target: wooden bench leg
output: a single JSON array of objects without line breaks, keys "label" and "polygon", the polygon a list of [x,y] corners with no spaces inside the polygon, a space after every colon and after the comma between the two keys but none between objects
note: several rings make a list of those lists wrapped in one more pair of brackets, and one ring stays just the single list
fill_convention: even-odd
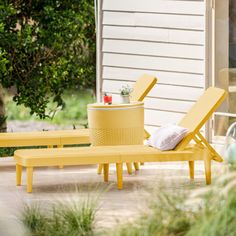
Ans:
[{"label": "wooden bench leg", "polygon": [[137,172],[139,169],[139,165],[136,161],[134,164],[134,167]]},{"label": "wooden bench leg", "polygon": [[132,174],[132,164],[130,163],[126,163],[127,169],[128,174]]},{"label": "wooden bench leg", "polygon": [[32,192],[32,188],[33,176],[33,168],[32,167],[28,167],[26,168],[27,180],[27,192],[30,193]]},{"label": "wooden bench leg", "polygon": [[103,164],[104,174],[104,182],[108,182],[109,178],[109,164]]},{"label": "wooden bench leg", "polygon": [[103,164],[99,164],[97,170],[97,174],[101,174],[103,169]]},{"label": "wooden bench leg", "polygon": [[[63,145],[57,145],[57,148],[63,148]],[[59,168],[62,169],[63,169],[64,166],[63,165],[59,165]]]},{"label": "wooden bench leg", "polygon": [[211,184],[211,158],[212,157],[208,156],[204,158],[205,175],[206,180],[206,184],[209,185]]},{"label": "wooden bench leg", "polygon": [[16,184],[17,186],[21,186],[21,182],[22,172],[22,166],[18,164],[16,164]]},{"label": "wooden bench leg", "polygon": [[122,189],[123,187],[123,163],[116,163],[117,180],[117,187],[118,189]]},{"label": "wooden bench leg", "polygon": [[189,171],[190,179],[193,180],[194,180],[194,161],[190,161],[188,162],[189,164]]}]

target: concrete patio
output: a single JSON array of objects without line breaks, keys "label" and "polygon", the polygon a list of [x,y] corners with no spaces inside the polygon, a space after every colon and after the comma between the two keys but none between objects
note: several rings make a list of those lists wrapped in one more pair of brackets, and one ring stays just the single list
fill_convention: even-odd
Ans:
[{"label": "concrete patio", "polygon": [[[188,174],[188,163],[148,163],[143,166],[131,176],[128,175],[125,168],[124,175],[124,190],[117,190],[116,185],[116,175],[114,165],[110,169],[110,183],[104,183],[102,176],[97,175],[96,170],[96,166],[77,166],[60,169],[56,167],[52,168],[39,168],[35,170],[33,185],[33,193],[30,194],[26,193],[25,178],[25,173],[23,173],[22,186],[18,187],[15,186],[15,167],[13,158],[9,157],[0,159],[0,202],[10,209],[13,212],[19,212],[23,203],[41,202],[43,205],[51,202],[72,199],[85,199],[88,195],[97,197],[99,195],[98,209],[96,223],[98,227],[110,227],[118,223],[122,223],[133,220],[134,218],[138,217],[139,213],[145,210],[149,192],[154,186],[163,185],[170,189],[175,188],[186,190],[193,189],[205,186],[204,168],[202,163],[196,163],[195,170],[195,182],[190,182]],[[223,165],[214,162],[213,169],[213,177],[219,173]]]}]

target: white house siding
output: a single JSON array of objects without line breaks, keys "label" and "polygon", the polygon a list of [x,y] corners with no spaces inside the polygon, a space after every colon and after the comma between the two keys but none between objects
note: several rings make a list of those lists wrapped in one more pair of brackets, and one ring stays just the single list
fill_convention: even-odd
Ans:
[{"label": "white house siding", "polygon": [[205,1],[147,0],[104,0],[100,2],[101,6],[100,13],[100,40],[101,50],[100,54],[101,88],[101,92],[108,92],[112,93],[114,97],[118,97],[120,87],[125,84],[133,84],[142,74],[146,73],[154,75],[158,78],[158,82],[145,100],[145,125],[149,130],[155,127],[168,123],[175,123],[179,121],[202,93],[205,87],[206,81],[205,71],[206,67],[205,58]]}]

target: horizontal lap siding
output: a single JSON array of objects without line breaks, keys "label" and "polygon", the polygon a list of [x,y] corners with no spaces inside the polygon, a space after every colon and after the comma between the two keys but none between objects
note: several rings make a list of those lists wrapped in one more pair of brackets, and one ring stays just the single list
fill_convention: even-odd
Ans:
[{"label": "horizontal lap siding", "polygon": [[122,53],[127,54],[156,56],[169,57],[186,58],[190,59],[203,60],[204,56],[204,49],[202,46],[196,45],[174,44],[167,43],[147,42],[138,41],[116,40],[112,40],[104,39],[103,44],[103,52]]},{"label": "horizontal lap siding", "polygon": [[168,28],[180,29],[193,30],[203,30],[204,28],[204,17],[202,16],[177,15],[154,14],[152,13],[133,13],[111,12],[104,12],[103,19],[103,21],[104,25],[123,26],[133,26],[137,27],[137,26]]},{"label": "horizontal lap siding", "polygon": [[156,0],[103,0],[101,17],[102,21],[102,43],[101,51],[102,65],[102,92],[112,92],[114,101],[119,101],[119,91],[122,85],[127,84],[133,85],[136,80],[145,73],[153,75],[158,78],[158,82],[145,99],[145,123],[149,130],[167,123],[176,123],[183,117],[202,93],[205,86],[205,7],[204,1],[178,1]]},{"label": "horizontal lap siding", "polygon": [[157,68],[161,70],[170,71],[190,73],[203,74],[204,72],[204,61],[189,59],[176,58],[148,56],[132,55],[119,54],[109,53],[103,53],[103,65],[106,66],[110,66],[128,68],[136,68],[153,70],[157,69]]},{"label": "horizontal lap siding", "polygon": [[138,77],[143,74],[150,74],[158,78],[158,84],[163,84],[176,85],[185,86],[204,87],[205,82],[203,74],[196,74],[168,71],[163,71],[157,70],[160,68],[156,68],[156,70],[146,70],[138,68],[137,69],[131,68],[114,67],[108,66],[103,66],[103,76],[102,74],[103,79],[109,80],[130,81],[136,81]]},{"label": "horizontal lap siding", "polygon": [[178,29],[178,30],[167,28],[157,28],[137,27],[133,27],[125,26],[127,27],[114,26],[104,25],[103,30],[103,37],[107,39],[113,39],[134,40],[145,41],[162,42],[173,43],[188,44],[193,45],[191,44],[200,45],[204,45],[204,32],[202,31],[190,31]]},{"label": "horizontal lap siding", "polygon": [[150,12],[159,13],[175,14],[200,15],[204,15],[205,8],[204,3],[203,1],[195,2],[190,0],[188,1],[179,1],[157,0],[107,0],[103,2],[103,10],[111,11],[138,12],[147,12],[152,13]]}]

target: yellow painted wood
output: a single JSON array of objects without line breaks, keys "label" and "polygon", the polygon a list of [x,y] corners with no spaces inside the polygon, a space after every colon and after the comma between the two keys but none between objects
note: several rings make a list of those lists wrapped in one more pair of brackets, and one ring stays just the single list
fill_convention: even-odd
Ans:
[{"label": "yellow painted wood", "polygon": [[119,154],[118,150],[111,153],[109,147],[105,148],[101,147],[82,147],[80,148],[67,148],[45,149],[38,149],[18,150],[14,152],[14,157],[17,163],[23,166],[48,166],[69,165],[75,165],[107,163],[115,163],[120,160]]},{"label": "yellow painted wood", "polygon": [[33,168],[32,167],[28,167],[26,168],[27,180],[27,192],[30,193],[32,192],[32,188],[33,178]]},{"label": "yellow painted wood", "polygon": [[0,135],[0,147],[10,147],[31,146],[49,146],[56,145],[79,144],[88,144],[90,143],[89,136],[89,130],[87,129],[80,129],[76,130],[70,130],[48,131],[42,131],[24,132],[2,133]]},{"label": "yellow painted wood", "polygon": [[[57,145],[57,148],[63,148],[63,145]],[[63,165],[59,165],[59,168],[62,169],[63,169],[64,166]]]},{"label": "yellow painted wood", "polygon": [[107,164],[103,164],[104,174],[104,182],[108,182],[109,178],[109,164],[105,163]]},{"label": "yellow painted wood", "polygon": [[203,143],[204,143],[207,148],[208,148],[212,155],[212,159],[219,162],[223,162],[223,159],[221,157],[216,151],[207,141],[200,133],[200,132],[197,134],[200,139],[202,142]]},{"label": "yellow painted wood", "polygon": [[184,127],[187,128],[190,133],[192,132],[194,133],[199,132],[201,128],[206,122],[217,108],[218,108],[225,98],[227,94],[225,90],[219,88],[211,87],[209,87],[193,106],[180,122],[179,125]]},{"label": "yellow painted wood", "polygon": [[101,164],[99,164],[97,170],[97,174],[101,174],[103,169],[103,165]]},{"label": "yellow painted wood", "polygon": [[175,149],[180,150],[186,147],[186,146],[194,137],[195,136],[200,133],[200,130],[202,127],[221,104],[225,98],[227,94],[225,90],[219,88],[211,87],[209,87],[193,106],[190,110],[183,118],[179,123],[179,125],[188,129],[189,133]]},{"label": "yellow painted wood", "polygon": [[122,189],[123,187],[123,164],[121,163],[116,163],[116,167],[117,179],[117,187],[118,189]]},{"label": "yellow painted wood", "polygon": [[129,173],[131,175],[133,171],[132,170],[132,164],[130,163],[126,163],[128,175]]},{"label": "yellow painted wood", "polygon": [[139,166],[138,162],[134,162],[133,165],[134,163],[134,167],[137,172],[139,170]]},{"label": "yellow painted wood", "polygon": [[132,93],[130,95],[130,100],[133,101],[143,101],[143,100],[154,86],[157,82],[157,78],[156,78],[153,76],[145,74],[146,75],[144,75],[138,79],[134,85]]},{"label": "yellow painted wood", "polygon": [[211,158],[209,156],[205,156],[204,160],[205,176],[206,180],[206,184],[209,185],[211,184]]},{"label": "yellow painted wood", "polygon": [[193,180],[194,180],[194,161],[190,161],[188,162],[189,164],[189,171],[190,179]]},{"label": "yellow painted wood", "polygon": [[[47,149],[39,149],[19,150],[15,151],[14,157],[17,164],[29,168],[27,180],[29,188],[32,192],[32,186],[29,184],[32,183],[32,178],[29,177],[33,174],[30,171],[32,167],[45,166],[72,165],[95,164],[101,163],[105,164],[116,163],[144,162],[155,162],[178,161],[185,161],[204,160],[204,156],[203,153],[205,149],[200,148],[196,145],[185,150],[181,151],[167,151],[163,152],[157,149],[150,147],[142,145],[127,145],[125,146],[109,146],[93,147],[69,148]],[[107,178],[108,170],[105,166],[105,181]],[[122,184],[119,182],[117,187],[121,188]],[[119,181],[121,180],[120,173],[118,173]],[[119,164],[117,168],[120,168]]]},{"label": "yellow painted wood", "polygon": [[17,164],[16,165],[16,185],[19,186],[21,185],[22,171],[22,166]]}]

